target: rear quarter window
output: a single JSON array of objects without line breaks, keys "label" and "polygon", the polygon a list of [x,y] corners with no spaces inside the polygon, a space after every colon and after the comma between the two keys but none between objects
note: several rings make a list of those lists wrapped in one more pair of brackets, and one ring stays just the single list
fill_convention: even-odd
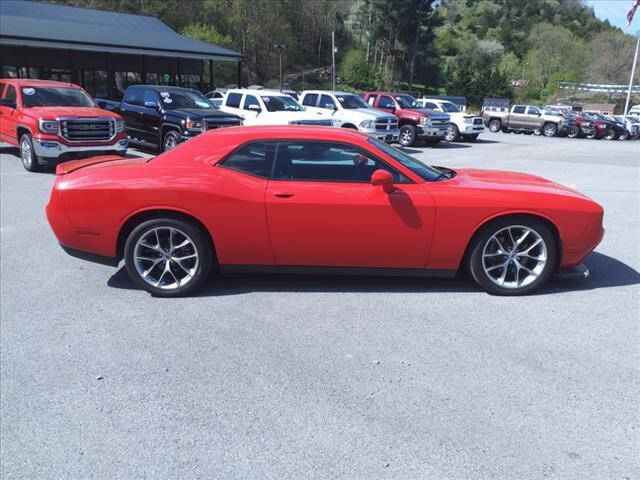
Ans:
[{"label": "rear quarter window", "polygon": [[227,157],[220,165],[224,167],[254,176],[264,178],[268,178],[271,172],[276,144],[272,142],[255,142],[243,146]]}]

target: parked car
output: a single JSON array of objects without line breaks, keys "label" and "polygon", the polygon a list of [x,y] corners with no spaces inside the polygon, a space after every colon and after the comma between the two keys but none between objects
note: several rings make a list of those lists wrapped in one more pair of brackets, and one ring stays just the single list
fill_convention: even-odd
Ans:
[{"label": "parked car", "polygon": [[341,273],[453,277],[459,269],[468,269],[478,285],[493,294],[512,295],[531,293],[556,273],[586,276],[589,271],[580,263],[603,239],[603,207],[572,189],[526,173],[429,166],[386,143],[348,129],[298,126],[225,128],[207,132],[153,159],[107,157],[79,160],[58,166],[46,212],[49,223],[61,246],[72,255],[116,266],[122,258],[134,284],[158,296],[176,296],[192,292],[205,281],[212,269],[223,272]]},{"label": "parked car", "polygon": [[240,116],[222,112],[214,107],[204,95],[196,90],[178,87],[151,85],[134,85],[128,87],[121,102],[98,100],[99,104],[105,108],[120,113],[124,118],[127,132],[131,142],[151,148],[159,148],[163,151],[170,150],[180,143],[190,139],[205,131],[218,128],[242,125]]},{"label": "parked car", "polygon": [[626,130],[624,126],[608,119],[604,116],[600,114],[591,112],[585,112],[582,114],[594,122],[595,133],[586,137],[598,139],[603,138],[607,140],[617,140],[622,135],[626,135]]},{"label": "parked car", "polygon": [[244,120],[244,125],[275,125],[298,124],[322,126],[334,126],[334,120],[330,113],[308,111],[289,95],[277,91],[244,89],[232,89],[227,92],[220,109],[225,112],[240,115]]},{"label": "parked car", "polygon": [[[578,129],[577,135],[576,136],[580,138],[594,135],[596,130],[594,124],[593,120],[582,114],[582,112],[569,112],[568,115],[572,117],[576,122]],[[564,115],[567,111],[562,111]],[[573,136],[569,132],[568,136]]]},{"label": "parked car", "polygon": [[372,109],[364,100],[354,94],[343,92],[335,92],[323,90],[309,90],[301,92],[301,103],[309,112],[320,112],[332,115],[335,126],[354,129],[389,143],[398,141],[399,130],[397,116]]},{"label": "parked car", "polygon": [[412,95],[387,92],[367,92],[363,98],[371,107],[395,115],[399,122],[399,144],[404,147],[412,146],[419,140],[423,140],[432,145],[436,144],[445,138],[450,125],[450,115],[432,110],[424,109]]},{"label": "parked car", "polygon": [[206,98],[210,100],[211,101],[217,99],[223,99],[226,92],[226,89],[217,88],[217,89],[210,91],[205,94]]},{"label": "parked car", "polygon": [[88,157],[103,154],[111,154],[126,155],[128,143],[123,120],[120,115],[99,108],[89,94],[77,85],[52,81],[21,79],[0,79],[0,141],[19,148],[23,167],[29,171],[37,171],[47,164],[53,164],[72,159]]},{"label": "parked car", "polygon": [[431,98],[425,98],[418,100],[424,108],[435,110],[446,113],[450,116],[450,121],[451,125],[445,139],[450,142],[456,141],[462,138],[466,141],[474,142],[484,130],[484,125],[482,117],[467,114],[461,111],[457,105],[452,102],[446,100]]},{"label": "parked car", "polygon": [[619,121],[625,123],[627,131],[629,135],[627,138],[634,139],[634,140],[640,137],[640,117],[629,116],[628,114],[625,121],[624,115],[619,115],[614,117]]},{"label": "parked car", "polygon": [[574,119],[564,117],[557,112],[543,110],[536,106],[526,105],[514,105],[509,112],[484,110],[482,116],[490,131],[495,132],[502,130],[505,133],[513,132],[518,133],[532,133],[549,137],[560,135],[566,135],[571,132],[578,126]]}]

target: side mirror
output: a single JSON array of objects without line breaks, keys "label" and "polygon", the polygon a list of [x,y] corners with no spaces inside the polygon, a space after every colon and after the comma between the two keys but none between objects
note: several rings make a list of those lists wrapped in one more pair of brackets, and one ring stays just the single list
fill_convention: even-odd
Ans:
[{"label": "side mirror", "polygon": [[0,106],[3,106],[15,109],[17,105],[15,101],[14,100],[6,99],[0,99]]},{"label": "side mirror", "polygon": [[393,184],[393,177],[391,173],[383,169],[379,169],[374,171],[371,178],[371,184],[375,186],[381,186],[385,193],[389,193],[394,192],[395,188]]},{"label": "side mirror", "polygon": [[151,108],[158,109],[158,105],[157,102],[151,101],[146,101],[145,100],[144,105],[146,108]]}]

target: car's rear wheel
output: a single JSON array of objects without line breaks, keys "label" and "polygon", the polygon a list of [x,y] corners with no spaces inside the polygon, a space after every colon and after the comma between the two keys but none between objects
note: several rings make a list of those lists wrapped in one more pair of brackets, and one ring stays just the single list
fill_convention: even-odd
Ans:
[{"label": "car's rear wheel", "polygon": [[35,152],[32,139],[29,134],[23,134],[20,141],[20,155],[23,167],[27,170],[31,172],[36,172],[40,170],[40,166],[39,159]]},{"label": "car's rear wheel", "polygon": [[554,235],[542,221],[527,216],[512,216],[497,220],[485,227],[475,239],[468,258],[468,267],[474,280],[490,294],[501,295],[522,295],[532,292],[546,282],[552,274],[556,264],[557,250]]},{"label": "car's rear wheel", "polygon": [[501,121],[496,119],[493,119],[489,122],[488,127],[491,132],[497,132],[501,130]]},{"label": "car's rear wheel", "polygon": [[415,142],[416,138],[416,128],[412,125],[408,124],[404,125],[400,128],[399,135],[399,144],[403,147],[408,147],[412,146]]},{"label": "car's rear wheel", "polygon": [[196,224],[173,218],[158,218],[143,222],[134,229],[127,238],[124,251],[125,265],[130,276],[135,283],[155,296],[170,297],[181,296],[193,291],[201,285],[210,274],[213,261],[212,247],[205,233]]},{"label": "car's rear wheel", "polygon": [[445,137],[446,141],[451,142],[457,141],[459,139],[460,135],[460,134],[459,130],[457,126],[453,124],[451,124],[450,128],[447,132],[447,133]]}]

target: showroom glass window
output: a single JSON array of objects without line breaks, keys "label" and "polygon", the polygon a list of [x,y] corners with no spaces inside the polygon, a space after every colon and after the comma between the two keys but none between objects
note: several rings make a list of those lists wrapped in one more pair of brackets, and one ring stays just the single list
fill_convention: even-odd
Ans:
[{"label": "showroom glass window", "polygon": [[395,183],[411,183],[409,179],[396,170],[365,152],[353,146],[339,143],[315,141],[293,141],[279,143],[273,171],[273,179],[282,180],[316,181],[362,183],[370,182],[373,172],[378,169],[388,170],[393,175]]},{"label": "showroom glass window", "polygon": [[276,150],[276,142],[255,142],[244,146],[239,149],[222,162],[220,166],[258,177],[268,178],[271,172],[275,150]]}]

